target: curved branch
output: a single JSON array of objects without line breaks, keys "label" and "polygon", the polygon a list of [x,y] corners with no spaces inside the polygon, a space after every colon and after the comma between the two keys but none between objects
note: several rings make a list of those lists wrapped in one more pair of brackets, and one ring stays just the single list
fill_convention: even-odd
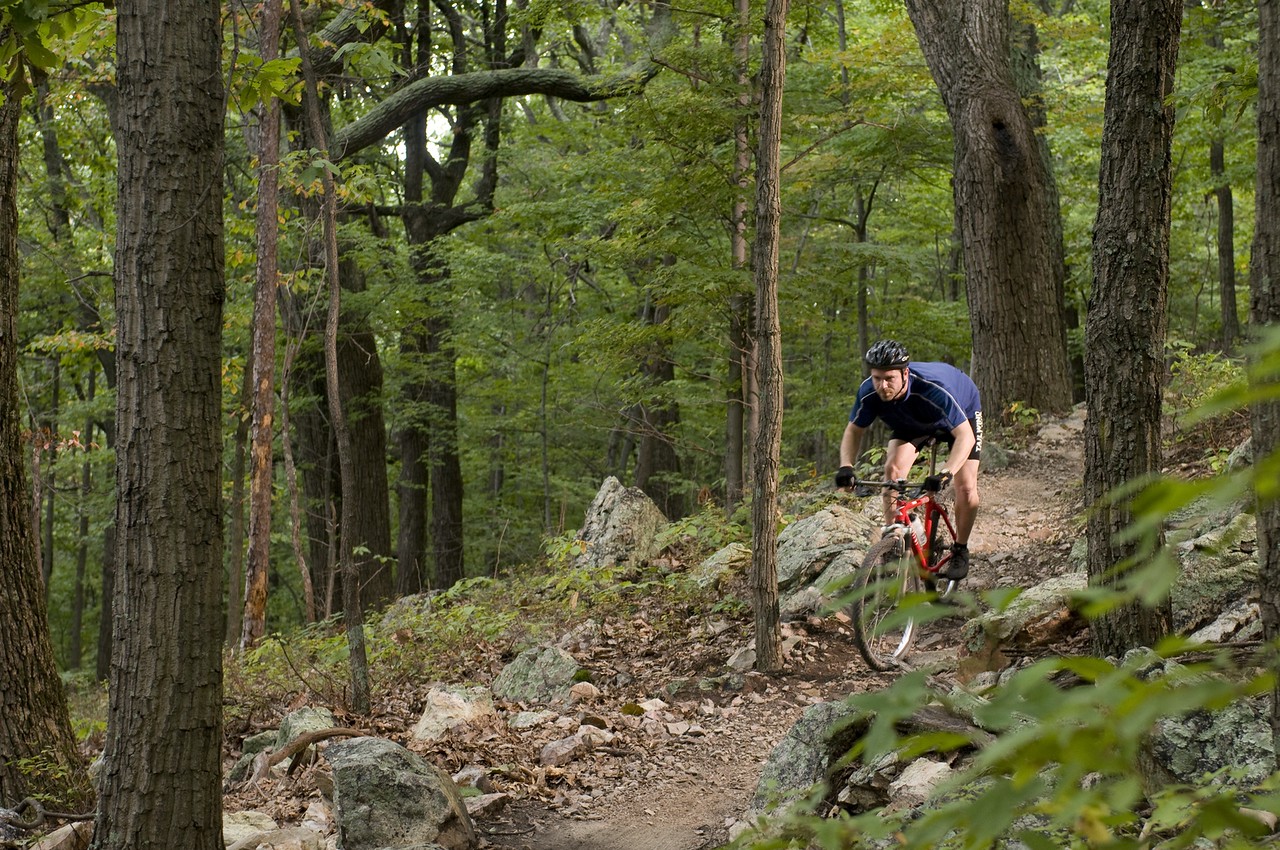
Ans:
[{"label": "curved branch", "polygon": [[440,105],[463,105],[490,98],[540,94],[576,102],[592,102],[628,94],[643,87],[658,71],[657,65],[646,65],[645,69],[606,77],[584,77],[565,69],[525,68],[503,69],[421,79],[411,83],[383,101],[364,117],[334,133],[331,155],[340,161],[383,139],[421,111]]},{"label": "curved branch", "polygon": [[[575,102],[593,102],[630,94],[643,88],[662,68],[654,59],[645,59],[616,74],[584,76],[564,69],[546,68],[509,68],[425,78],[412,81],[390,95],[362,118],[333,133],[330,153],[334,161],[340,161],[385,138],[418,113],[437,106],[472,104],[486,99],[541,94]],[[659,1],[649,25],[651,55],[655,54],[673,35],[670,5]]]}]

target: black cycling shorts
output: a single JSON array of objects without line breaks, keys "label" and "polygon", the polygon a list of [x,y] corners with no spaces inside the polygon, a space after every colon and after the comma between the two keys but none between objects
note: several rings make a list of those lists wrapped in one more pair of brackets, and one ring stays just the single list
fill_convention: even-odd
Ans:
[{"label": "black cycling shorts", "polygon": [[[920,436],[908,436],[896,433],[891,433],[891,439],[893,439],[912,444],[919,451],[927,447],[934,441],[946,443],[950,447],[954,442],[954,435],[948,431]],[[982,411],[977,411],[969,421],[975,436],[975,444],[968,458],[970,460],[980,460],[983,441],[982,422]]]}]

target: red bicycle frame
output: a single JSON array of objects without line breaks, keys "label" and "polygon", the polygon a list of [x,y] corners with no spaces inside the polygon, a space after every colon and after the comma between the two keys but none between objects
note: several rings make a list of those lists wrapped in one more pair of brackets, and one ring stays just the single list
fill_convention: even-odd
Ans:
[{"label": "red bicycle frame", "polygon": [[[921,492],[913,498],[908,498],[900,494],[908,487],[904,481],[890,485],[887,481],[883,486],[898,490],[894,503],[895,511],[893,524],[904,527],[904,535],[923,573],[933,575],[949,561],[952,555],[948,550],[935,560],[931,558],[930,544],[935,539],[934,530],[939,521],[944,523],[952,540],[955,536],[955,529],[947,512],[938,503],[931,492]],[[913,515],[920,508],[923,514],[918,524],[913,521]]]}]

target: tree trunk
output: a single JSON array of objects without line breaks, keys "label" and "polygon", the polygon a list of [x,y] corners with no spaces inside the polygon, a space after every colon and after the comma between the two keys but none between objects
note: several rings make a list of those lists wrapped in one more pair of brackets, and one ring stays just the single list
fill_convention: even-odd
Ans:
[{"label": "tree trunk", "polygon": [[[239,640],[241,651],[255,646],[264,634],[270,562],[274,459],[273,452],[275,409],[275,364],[279,226],[278,222],[280,133],[281,112],[279,99],[270,95],[260,109],[261,129],[258,135],[257,202],[255,218],[256,263],[252,315],[252,410],[248,551],[244,600],[233,599],[233,605],[243,605],[244,612]],[[278,59],[282,13],[280,0],[267,0],[263,9],[259,39],[262,62],[267,63]]]},{"label": "tree trunk", "polygon": [[117,69],[119,97],[117,242],[115,271],[117,331],[117,512],[119,550],[109,712],[94,850],[222,850],[221,798],[223,585],[221,489],[221,354],[224,291],[222,42],[219,4],[189,0],[126,0],[117,6]]},{"label": "tree trunk", "polygon": [[[85,459],[82,463],[80,502],[77,509],[78,519],[78,539],[72,612],[71,637],[68,659],[68,669],[79,670],[83,665],[83,623],[85,607],[85,578],[88,564],[89,514],[87,503],[92,493],[92,466],[88,459],[93,433],[93,420],[89,419],[83,428],[82,453]],[[92,404],[96,393],[96,373],[90,370],[87,383],[86,400]],[[102,616],[106,616],[108,606],[104,605]]]},{"label": "tree trunk", "polygon": [[[370,707],[368,664],[363,628],[363,611],[360,597],[361,583],[353,552],[354,545],[352,530],[355,525],[354,485],[356,474],[350,429],[340,388],[338,346],[339,317],[341,312],[341,277],[339,267],[336,189],[332,174],[327,168],[321,168],[324,271],[329,299],[324,336],[325,374],[329,412],[337,447],[340,475],[344,497],[340,525],[340,560],[343,583],[343,616],[348,645],[351,682],[351,708],[358,714],[368,714]],[[298,0],[290,0],[290,12],[300,53],[309,140],[316,147],[320,160],[328,161],[328,137],[321,115],[316,78],[309,57],[308,36],[304,26]]]},{"label": "tree trunk", "polygon": [[755,627],[756,670],[773,673],[783,667],[777,575],[778,497],[783,399],[783,383],[778,288],[779,243],[781,210],[780,155],[782,104],[786,68],[785,35],[789,0],[769,0],[765,15],[757,169],[755,269],[757,319],[755,336],[758,346],[759,425],[754,453],[753,544],[751,582]]},{"label": "tree trunk", "polygon": [[[395,585],[392,562],[390,507],[390,483],[387,470],[387,438],[383,407],[383,372],[378,354],[378,343],[365,317],[348,310],[343,313],[338,346],[338,363],[341,406],[348,421],[353,479],[341,479],[342,509],[351,508],[351,525],[344,524],[342,533],[350,535],[352,545],[363,552],[355,559],[360,578],[362,603],[368,607],[383,604],[393,599]],[[346,292],[362,292],[365,288],[363,274],[352,261],[340,261],[341,284]]]},{"label": "tree trunk", "polygon": [[307,551],[302,542],[303,524],[297,471],[293,453],[289,419],[289,398],[288,394],[293,363],[297,353],[297,343],[290,342],[287,346],[281,373],[280,426],[282,453],[289,507],[291,545],[303,588],[305,621],[310,624],[317,621],[317,602],[314,582]]},{"label": "tree trunk", "polygon": [[54,567],[55,548],[54,543],[55,500],[58,487],[56,477],[59,436],[58,431],[58,412],[61,374],[60,363],[57,359],[51,359],[50,366],[52,371],[51,394],[51,407],[45,419],[46,439],[47,438],[45,460],[48,467],[45,497],[43,501],[44,513],[43,521],[39,527],[42,535],[41,555],[43,580],[47,604]]},{"label": "tree trunk", "polygon": [[1011,67],[1007,0],[908,0],[907,6],[919,42],[947,110],[955,137],[953,191],[966,275],[973,344],[973,375],[988,411],[998,413],[1017,400],[1043,410],[1063,410],[1071,405],[1070,376],[1063,314],[1064,296],[1061,231],[1052,174]]},{"label": "tree trunk", "polygon": [[428,382],[428,406],[439,418],[439,426],[433,430],[428,453],[430,458],[431,526],[435,566],[434,577],[435,587],[448,588],[464,577],[463,504],[463,484],[459,453],[457,415],[456,354],[453,344],[452,329],[446,325],[433,327],[428,334],[428,359],[438,365],[432,371],[433,379]]},{"label": "tree trunk", "polygon": [[[1166,100],[1173,87],[1181,16],[1181,0],[1117,0],[1111,4],[1111,38],[1100,167],[1099,203],[1093,242],[1094,285],[1086,325],[1085,499],[1092,509],[1087,526],[1089,580],[1094,585],[1119,586],[1125,569],[1142,553],[1139,544],[1116,539],[1133,519],[1129,496],[1113,497],[1114,489],[1159,472],[1161,395],[1165,338],[1171,204],[1171,142],[1175,113]],[[1107,613],[1092,624],[1094,648],[1100,655],[1118,655],[1135,646],[1153,646],[1170,628],[1171,612],[1169,599],[1150,607],[1133,603]]]},{"label": "tree trunk", "polygon": [[[1251,317],[1254,328],[1266,331],[1273,346],[1280,328],[1280,0],[1260,0],[1258,36],[1257,162],[1255,200],[1255,229],[1250,270]],[[1280,635],[1280,500],[1275,491],[1280,453],[1280,377],[1273,374],[1270,379],[1271,399],[1254,404],[1251,413],[1252,447],[1259,474],[1256,480],[1258,493],[1257,520],[1261,609],[1265,639],[1273,644]],[[1280,745],[1280,683],[1272,692],[1272,721],[1273,743]],[[1280,749],[1276,749],[1278,767],[1280,763]]]},{"label": "tree trunk", "polygon": [[[641,367],[654,396],[640,404],[639,439],[634,483],[649,496],[670,520],[685,515],[685,500],[676,477],[680,474],[679,458],[674,447],[674,431],[679,422],[679,410],[675,402],[662,397],[674,380],[674,364],[664,342],[653,341],[654,350],[647,355]],[[666,304],[654,304],[650,301],[644,305],[642,318],[648,325],[663,325],[668,321],[670,309]]]},{"label": "tree trunk", "polygon": [[1214,138],[1210,144],[1210,164],[1215,186],[1213,192],[1217,205],[1218,216],[1216,241],[1218,266],[1218,283],[1221,321],[1221,345],[1224,352],[1233,352],[1240,333],[1236,292],[1234,246],[1234,212],[1233,191],[1225,176],[1225,162],[1224,143],[1221,138]]},{"label": "tree trunk", "polygon": [[[729,302],[728,345],[728,364],[726,381],[725,514],[731,516],[744,496],[744,430],[746,425],[744,363],[749,345],[750,304],[748,294],[734,292]],[[731,267],[743,276],[749,271],[747,230],[749,178],[751,162],[748,116],[752,95],[750,72],[750,0],[735,0],[737,31],[734,38],[734,48],[739,115],[734,127],[735,154],[732,181],[736,192],[730,218]]]},{"label": "tree trunk", "polygon": [[46,604],[28,511],[30,496],[23,443],[18,372],[17,328],[19,275],[17,191],[19,152],[17,133],[22,99],[11,82],[0,84],[0,683],[0,792],[0,806],[13,807],[30,794],[47,794],[65,810],[76,810],[92,801],[92,794],[70,725],[69,715],[50,640]]},{"label": "tree trunk", "polygon": [[235,427],[232,448],[230,526],[228,534],[228,572],[225,643],[229,647],[235,647],[239,644],[244,616],[245,564],[245,490],[246,458],[249,443],[252,401],[253,355],[250,349],[244,370],[239,403],[235,411]]}]

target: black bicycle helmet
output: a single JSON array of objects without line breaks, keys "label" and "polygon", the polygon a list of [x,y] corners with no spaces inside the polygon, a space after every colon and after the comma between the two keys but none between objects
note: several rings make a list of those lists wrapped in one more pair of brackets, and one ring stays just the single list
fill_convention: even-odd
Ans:
[{"label": "black bicycle helmet", "polygon": [[869,367],[879,369],[896,369],[906,367],[910,361],[910,356],[906,348],[900,343],[891,339],[886,339],[877,342],[868,349],[865,355],[865,361]]}]

